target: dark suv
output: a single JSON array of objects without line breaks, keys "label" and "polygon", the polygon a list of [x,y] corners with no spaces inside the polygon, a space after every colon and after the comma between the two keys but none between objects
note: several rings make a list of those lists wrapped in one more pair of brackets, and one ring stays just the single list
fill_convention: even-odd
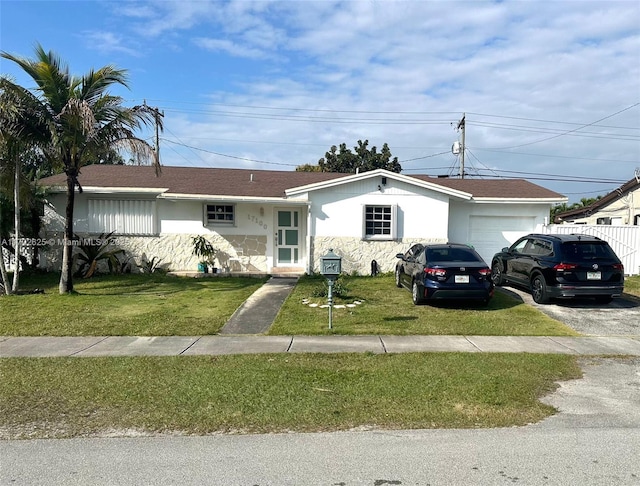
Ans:
[{"label": "dark suv", "polygon": [[622,295],[624,283],[624,269],[621,262],[607,242],[593,236],[572,234],[568,235],[531,234],[517,240],[511,247],[505,248],[492,259],[492,279],[495,285],[510,283],[524,286],[530,289],[535,303],[547,303],[550,298],[593,297],[600,303],[609,303],[613,297]]}]

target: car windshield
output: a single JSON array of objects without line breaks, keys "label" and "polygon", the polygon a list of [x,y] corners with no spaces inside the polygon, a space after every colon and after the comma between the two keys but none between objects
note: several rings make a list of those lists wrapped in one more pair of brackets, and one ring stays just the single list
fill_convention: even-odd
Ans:
[{"label": "car windshield", "polygon": [[569,242],[562,245],[563,254],[565,258],[575,261],[589,261],[603,259],[617,259],[616,255],[607,243],[603,242]]},{"label": "car windshield", "polygon": [[443,248],[431,248],[427,249],[427,261],[447,262],[451,261],[476,262],[480,261],[480,260],[477,254],[471,250],[460,248],[452,248],[447,247]]}]

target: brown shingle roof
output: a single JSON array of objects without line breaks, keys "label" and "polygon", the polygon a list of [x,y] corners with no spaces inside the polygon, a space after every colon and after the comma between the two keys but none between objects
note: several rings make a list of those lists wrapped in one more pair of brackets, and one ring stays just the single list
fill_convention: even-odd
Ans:
[{"label": "brown shingle roof", "polygon": [[[100,187],[135,188],[166,188],[168,194],[181,194],[254,197],[284,197],[286,189],[328,181],[350,175],[339,173],[276,171],[241,169],[180,167],[172,166],[163,166],[160,176],[156,176],[154,168],[146,166],[96,165],[83,167],[78,180],[83,187],[95,186]],[[493,180],[485,179],[461,179],[435,178],[424,175],[410,175],[410,177],[448,188],[472,194],[474,198],[504,198],[509,199],[530,198],[534,199],[559,198],[564,196],[524,180],[508,179]],[[65,174],[60,174],[40,180],[41,184],[48,186],[65,186]]]},{"label": "brown shingle roof", "polygon": [[[346,175],[335,173],[251,170],[244,169],[206,168],[163,166],[160,175],[156,176],[154,168],[149,166],[91,165],[83,168],[78,179],[82,186],[114,187],[123,188],[166,188],[168,193],[181,194],[257,197],[285,197],[285,189],[333,179]],[[42,185],[65,185],[65,176],[62,174],[40,180]]]},{"label": "brown shingle roof", "polygon": [[474,198],[488,198],[527,199],[532,198],[536,199],[557,198],[564,198],[562,195],[522,179],[465,179],[443,178],[435,178],[423,175],[412,175],[412,177],[453,189],[472,194]]}]

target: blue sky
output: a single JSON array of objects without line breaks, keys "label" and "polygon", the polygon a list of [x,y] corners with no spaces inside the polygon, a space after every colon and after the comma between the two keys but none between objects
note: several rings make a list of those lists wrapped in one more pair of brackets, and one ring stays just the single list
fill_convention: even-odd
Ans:
[{"label": "blue sky", "polygon": [[[128,71],[130,88],[114,90],[130,106],[146,101],[164,112],[165,129],[159,144],[164,165],[293,170],[298,165],[317,162],[332,145],[355,146],[360,138],[379,148],[386,142],[407,174],[453,175],[459,172],[460,157],[451,153],[452,144],[461,137],[456,124],[466,112],[466,172],[471,176],[525,178],[568,196],[572,201],[607,193],[633,177],[640,165],[640,3],[636,0],[608,1],[319,1],[61,1],[1,0],[0,5],[0,50],[31,58],[36,42],[61,56],[77,76],[111,63]],[[27,87],[33,86],[12,62],[1,59],[0,71]]]}]

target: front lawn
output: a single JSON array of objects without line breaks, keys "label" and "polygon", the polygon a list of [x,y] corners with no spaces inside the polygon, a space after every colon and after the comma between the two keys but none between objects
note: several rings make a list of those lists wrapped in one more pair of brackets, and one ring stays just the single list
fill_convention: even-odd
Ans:
[{"label": "front lawn", "polygon": [[74,280],[75,294],[59,295],[58,290],[59,274],[50,274],[21,277],[21,288],[27,290],[39,289],[44,290],[44,294],[0,296],[0,335],[22,336],[37,335],[64,336],[101,335],[127,335],[150,336],[181,335],[192,336],[216,334],[240,305],[267,280],[256,278],[191,278],[152,274],[105,275],[85,280],[80,279]]},{"label": "front lawn", "polygon": [[115,436],[142,433],[174,433],[191,434],[345,430],[364,427],[377,429],[506,427],[537,422],[555,412],[537,399],[556,388],[555,382],[582,376],[575,357],[563,355],[454,353],[402,354],[379,355],[363,354],[250,355],[199,357],[54,358],[0,358],[0,439],[21,438],[54,438],[98,435]]},{"label": "front lawn", "polygon": [[633,296],[640,298],[640,275],[631,276],[625,277],[624,288],[624,292]]},{"label": "front lawn", "polygon": [[316,276],[301,278],[296,287],[285,303],[268,334],[278,335],[304,335],[337,334],[364,335],[370,334],[393,335],[578,335],[575,331],[523,302],[500,291],[496,291],[495,295],[488,306],[459,303],[416,306],[412,304],[410,291],[396,288],[393,275],[380,275],[376,277],[340,277],[348,291],[344,297],[334,299],[334,304],[353,306],[333,309],[333,329],[328,329],[328,309],[308,305],[326,303],[326,298],[313,297],[324,284],[325,278]]}]

